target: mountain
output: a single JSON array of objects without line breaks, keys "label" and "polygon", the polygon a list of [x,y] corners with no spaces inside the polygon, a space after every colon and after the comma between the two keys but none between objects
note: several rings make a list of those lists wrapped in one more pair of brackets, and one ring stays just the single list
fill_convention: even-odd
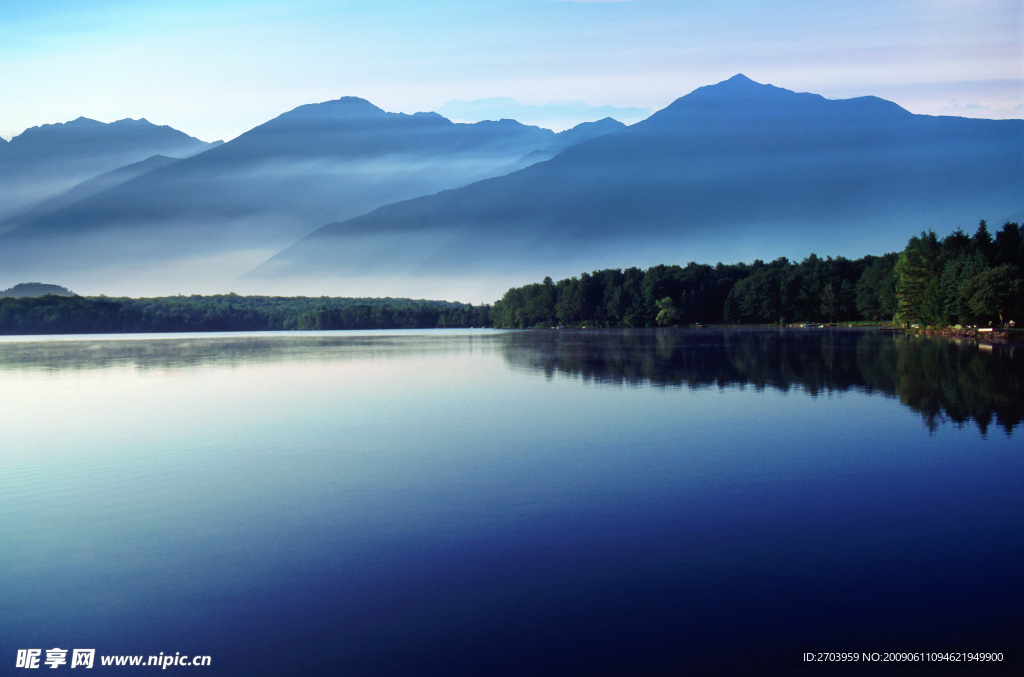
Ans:
[{"label": "mountain", "polygon": [[40,297],[45,295],[68,296],[75,296],[74,292],[58,285],[34,282],[32,283],[19,283],[10,288],[0,291],[0,298]]},{"label": "mountain", "polygon": [[580,123],[574,127],[555,134],[554,138],[542,148],[533,151],[511,163],[494,170],[487,178],[505,175],[543,161],[550,159],[566,148],[590,139],[595,138],[625,129],[625,124],[611,118],[605,118],[597,121]]},{"label": "mountain", "polygon": [[150,171],[57,209],[38,210],[0,226],[0,264],[15,268],[19,275],[53,269],[83,288],[71,272],[94,277],[125,266],[134,268],[133,278],[187,284],[197,276],[223,275],[225,284],[329,220],[352,217],[389,203],[467,184],[509,167],[517,168],[538,160],[522,159],[537,150],[545,152],[622,126],[618,123],[598,123],[560,134],[508,120],[458,125],[435,113],[398,114],[386,112],[361,98],[347,97],[338,100],[300,106],[200,155]]},{"label": "mountain", "polygon": [[79,184],[64,192],[45,200],[23,213],[5,222],[4,227],[9,230],[75,204],[89,197],[104,192],[151,171],[168,166],[181,160],[161,155],[155,155],[142,161],[99,174]]},{"label": "mountain", "polygon": [[44,125],[28,129],[0,146],[0,220],[43,200],[60,193],[96,175],[158,155],[183,158],[196,154],[216,145],[198,140],[170,127],[155,125],[144,119],[125,119],[107,124],[82,117],[70,122]]},{"label": "mountain", "polygon": [[[537,279],[537,275],[567,276],[601,267],[647,266],[665,262],[754,260],[817,253],[855,257],[902,248],[909,237],[928,227],[942,231],[975,224],[981,217],[997,222],[1024,207],[1024,121],[917,116],[890,102],[873,97],[834,100],[757,83],[739,74],[729,80],[696,90],[646,119],[620,131],[574,145],[549,160],[507,175],[434,195],[389,205],[361,216],[328,224],[274,257],[247,276],[249,280],[301,289],[351,289],[360,280],[399,274],[439,284],[446,279],[491,279],[496,284]],[[424,293],[436,295],[444,290],[429,287]]]},{"label": "mountain", "polygon": [[555,141],[546,150],[554,154],[569,147],[590,139],[620,131],[626,127],[624,123],[609,117],[595,121],[584,122],[557,134]]}]

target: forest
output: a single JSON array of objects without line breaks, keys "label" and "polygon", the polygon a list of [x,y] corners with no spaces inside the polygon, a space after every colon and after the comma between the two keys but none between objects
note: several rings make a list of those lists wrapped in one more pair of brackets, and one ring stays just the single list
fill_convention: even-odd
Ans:
[{"label": "forest", "polygon": [[386,298],[380,299],[244,296],[228,294],[204,296],[199,295],[149,298],[118,298],[45,295],[40,297],[0,298],[0,334],[48,334],[246,331],[479,327],[489,324],[490,306],[449,302]]},{"label": "forest", "polygon": [[799,263],[781,257],[769,263],[757,259],[753,263],[660,265],[643,270],[637,268],[601,270],[554,282],[549,276],[541,282],[510,289],[491,309],[494,327],[515,328],[566,326],[611,327],[646,327],[702,324],[762,324],[880,322],[937,327],[961,325],[1001,326],[1024,313],[1024,241],[1019,223],[1007,222],[993,236],[984,220],[971,236],[960,229],[941,239],[932,230],[911,238],[903,251],[855,259],[809,256]]},{"label": "forest", "polygon": [[1019,224],[1007,221],[994,235],[983,220],[972,235],[959,229],[941,239],[931,230],[911,238],[903,251],[856,259],[810,256],[799,262],[782,258],[766,263],[659,265],[643,270],[636,268],[599,270],[556,282],[550,279],[510,289],[493,306],[392,298],[285,297],[224,295],[133,298],[62,296],[53,294],[37,297],[0,297],[0,334],[252,331],[474,327],[524,328],[545,327],[650,327],[702,324],[767,324],[872,322],[937,327],[962,325],[999,326],[1024,318],[1024,234]]}]

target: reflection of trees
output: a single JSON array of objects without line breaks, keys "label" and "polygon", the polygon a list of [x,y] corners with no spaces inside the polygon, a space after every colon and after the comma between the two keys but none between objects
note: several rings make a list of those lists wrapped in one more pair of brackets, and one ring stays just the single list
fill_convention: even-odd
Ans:
[{"label": "reflection of trees", "polygon": [[994,422],[1010,432],[1024,419],[1024,350],[927,337],[882,334],[874,331],[749,329],[735,330],[663,330],[573,330],[443,335],[423,333],[309,335],[216,337],[199,335],[155,340],[104,340],[92,339],[0,342],[0,370],[62,371],[116,368],[171,369],[209,365],[230,366],[256,362],[309,361],[320,362],[414,355],[423,356],[499,347],[510,365],[549,375],[564,374],[603,384],[672,386],[693,388],[748,386],[783,390],[798,388],[812,395],[852,389],[894,397],[922,415],[931,428],[948,421],[961,425],[974,420],[983,432]]},{"label": "reflection of trees", "polygon": [[885,334],[872,331],[819,330],[705,330],[568,331],[515,333],[502,336],[505,358],[514,366],[570,375],[599,383],[699,388],[737,386],[769,387],[785,391],[795,386],[812,395],[852,389],[894,397],[921,414],[931,428],[947,421],[963,424],[973,419],[984,433],[993,420],[1010,433],[1024,418],[1024,352],[1003,346],[991,347],[936,338]]},{"label": "reflection of trees", "polygon": [[902,403],[921,413],[932,427],[946,419],[961,424],[973,419],[984,433],[993,419],[1008,431],[1020,423],[1024,412],[1024,372],[1019,348],[1014,360],[1006,349],[987,353],[972,344],[954,344],[947,341],[905,337],[897,354],[897,393]]},{"label": "reflection of trees", "polygon": [[440,336],[427,332],[421,333],[363,334],[343,332],[333,335],[305,336],[300,334],[217,336],[196,334],[185,337],[146,339],[77,338],[68,340],[0,341],[0,370],[36,370],[43,371],[88,370],[126,367],[140,370],[185,368],[208,365],[231,366],[243,364],[291,361],[329,361],[361,359],[385,356],[437,354],[462,350],[486,340],[486,334],[460,334]]}]

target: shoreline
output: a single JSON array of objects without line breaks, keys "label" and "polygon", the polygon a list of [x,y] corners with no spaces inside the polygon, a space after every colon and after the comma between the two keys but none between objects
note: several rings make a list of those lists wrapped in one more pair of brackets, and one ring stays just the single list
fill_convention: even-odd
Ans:
[{"label": "shoreline", "polygon": [[944,329],[908,329],[907,332],[914,332],[925,335],[938,336],[950,339],[965,339],[987,344],[991,343],[1024,344],[1024,330],[1005,328],[972,328],[966,329],[946,328]]}]

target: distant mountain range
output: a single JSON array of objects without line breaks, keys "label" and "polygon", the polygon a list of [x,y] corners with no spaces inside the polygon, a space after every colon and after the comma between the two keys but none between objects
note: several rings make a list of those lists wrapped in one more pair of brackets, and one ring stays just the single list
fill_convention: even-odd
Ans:
[{"label": "distant mountain range", "polygon": [[85,199],[112,189],[124,183],[156,169],[168,166],[181,160],[161,155],[154,155],[143,160],[105,172],[86,180],[63,192],[39,202],[33,207],[20,214],[16,218],[8,220],[8,228],[12,229],[19,224],[36,222],[46,215],[75,205]]},{"label": "distant mountain range", "polygon": [[458,125],[435,113],[399,114],[386,112],[362,99],[348,97],[334,101],[300,106],[220,146],[178,162],[153,159],[105,174],[0,225],[0,262],[26,276],[42,266],[75,276],[129,269],[133,277],[175,277],[187,289],[191,277],[231,271],[219,280],[223,285],[329,220],[355,216],[388,203],[455,187],[547,159],[566,146],[624,127],[612,120],[585,124],[559,134],[509,120]]},{"label": "distant mountain range", "polygon": [[440,276],[489,276],[507,279],[520,274],[566,276],[600,267],[647,266],[663,262],[733,261],[817,253],[853,256],[903,248],[908,237],[928,228],[972,227],[980,218],[1003,219],[1024,207],[1024,120],[998,121],[914,115],[890,102],[872,97],[835,101],[757,83],[739,75],[716,85],[700,88],[646,119],[618,132],[574,145],[548,161],[502,177],[384,207],[356,218],[325,225],[251,273],[253,279],[314,282],[324,286],[399,271],[429,280]]},{"label": "distant mountain range", "polygon": [[[17,279],[58,279],[87,293],[142,294],[206,291],[403,296],[493,301],[507,287],[548,274],[562,277],[597,268],[806,255],[811,252],[857,256],[902,248],[907,238],[925,228],[971,227],[982,217],[996,223],[1024,209],[1024,121],[920,116],[875,97],[835,101],[761,84],[740,76],[697,90],[630,127],[607,118],[560,133],[507,120],[458,125],[436,113],[395,114],[353,97],[298,107],[224,144],[213,146],[140,120],[105,124],[82,120],[32,129],[0,147],[0,188],[21,210],[0,222],[0,271]],[[175,150],[144,144],[138,139],[155,139],[156,129]]]},{"label": "distant mountain range", "polygon": [[188,157],[217,145],[201,141],[169,127],[155,125],[145,120],[125,119],[110,123],[103,123],[83,117],[66,123],[48,124],[28,129],[8,142],[0,143],[0,220],[25,209],[44,199],[52,197],[99,174],[158,155],[180,158]]}]

